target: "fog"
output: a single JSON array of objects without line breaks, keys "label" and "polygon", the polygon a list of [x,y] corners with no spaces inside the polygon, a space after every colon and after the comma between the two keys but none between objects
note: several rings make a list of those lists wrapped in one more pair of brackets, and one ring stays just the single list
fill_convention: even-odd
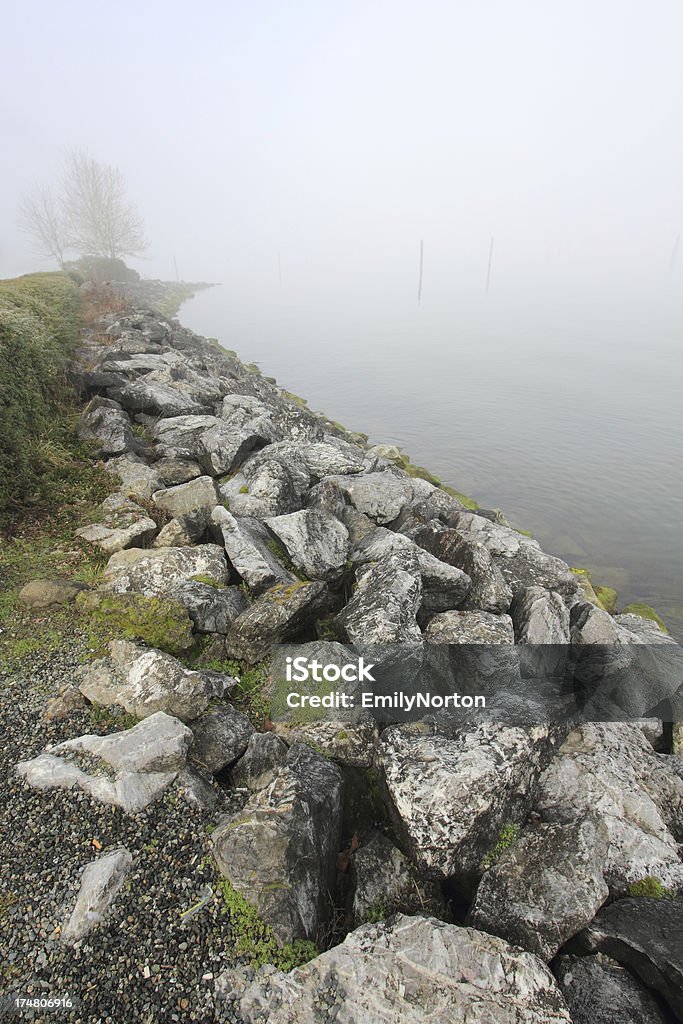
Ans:
[{"label": "fog", "polygon": [[671,266],[676,237],[683,229],[683,66],[680,59],[683,10],[676,2],[600,2],[565,4],[478,2],[225,3],[119,3],[114,7],[72,2],[50,5],[28,1],[4,12],[1,117],[3,151],[0,203],[0,275],[34,270],[37,261],[15,224],[19,196],[38,182],[54,179],[65,151],[77,146],[122,169],[151,239],[148,258],[135,264],[146,276],[196,278],[224,281],[226,294],[254,304],[285,301],[359,320],[416,300],[419,242],[425,240],[423,304],[435,312],[478,307],[484,291],[492,236],[491,304],[544,308],[562,303],[610,313],[626,300],[645,311],[653,298],[669,307],[683,279],[683,257]]}]

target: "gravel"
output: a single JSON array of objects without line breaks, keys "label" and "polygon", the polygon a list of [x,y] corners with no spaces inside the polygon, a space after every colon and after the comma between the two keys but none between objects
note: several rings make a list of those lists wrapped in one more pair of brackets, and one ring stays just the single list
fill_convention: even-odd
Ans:
[{"label": "gravel", "polygon": [[[55,655],[28,663],[21,674],[0,675],[0,992],[32,997],[76,996],[80,1005],[72,1010],[24,1010],[6,1019],[108,1024],[190,1021],[240,1023],[229,1003],[217,1011],[214,1002],[214,978],[224,969],[237,963],[229,918],[219,894],[183,919],[180,914],[203,901],[217,877],[208,852],[208,837],[216,818],[188,805],[173,787],[145,813],[133,817],[78,792],[30,790],[14,773],[14,764],[41,752],[47,745],[89,732],[113,732],[112,723],[94,725],[87,711],[77,710],[61,721],[43,721],[46,700],[72,679],[85,650],[77,636]],[[56,929],[65,923],[75,902],[82,868],[101,852],[106,853],[122,844],[133,854],[133,866],[107,920],[71,949],[63,944]],[[230,810],[235,798],[226,793],[220,812]]]}]

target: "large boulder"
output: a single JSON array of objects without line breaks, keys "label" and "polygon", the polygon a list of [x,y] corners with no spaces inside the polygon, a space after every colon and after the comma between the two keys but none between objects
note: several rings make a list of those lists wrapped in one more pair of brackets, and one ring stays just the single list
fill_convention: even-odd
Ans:
[{"label": "large boulder", "polygon": [[587,956],[565,955],[558,957],[554,966],[554,972],[567,1004],[574,1024],[667,1024],[666,1018],[651,991],[619,963],[604,956],[596,954]]},{"label": "large boulder", "polygon": [[540,778],[534,805],[545,821],[566,823],[582,819],[593,813],[599,815],[607,828],[609,840],[604,869],[607,882],[613,895],[624,895],[629,885],[648,876],[657,877],[665,886],[675,889],[683,887],[683,864],[680,859],[677,840],[683,839],[683,761],[679,758],[656,753],[636,723],[585,723],[572,732],[564,742],[555,758]]},{"label": "large boulder", "polygon": [[71,789],[79,788],[100,802],[117,806],[132,815],[144,809],[161,795],[175,779],[184,764],[193,733],[177,719],[160,712],[130,729],[108,736],[85,735],[60,744],[30,760],[21,762],[15,768],[31,787],[42,790],[53,788]]},{"label": "large boulder", "polygon": [[610,893],[603,876],[608,840],[607,829],[598,819],[588,818],[566,824],[543,824],[522,834],[484,874],[471,909],[469,921],[475,927],[497,935],[536,954],[546,961],[551,960],[564,943],[591,921]]},{"label": "large boulder", "polygon": [[193,547],[173,547],[153,549],[131,549],[115,553],[109,560],[104,572],[103,590],[121,593],[137,592],[150,596],[173,596],[182,584],[197,577],[208,579],[218,585],[227,583],[228,571],[224,551],[218,545],[204,544]]},{"label": "large boulder", "polygon": [[212,836],[212,848],[218,867],[236,891],[250,902],[283,943],[299,938],[314,939],[330,912],[329,894],[334,885],[341,824],[342,780],[339,768],[302,743],[290,748],[285,762],[266,789],[256,792],[240,812],[217,828]]},{"label": "large boulder", "polygon": [[286,570],[276,556],[277,545],[263,524],[256,520],[245,517],[238,519],[222,506],[217,506],[212,513],[211,519],[212,525],[220,531],[230,563],[255,594],[259,594],[276,584],[293,585],[297,580],[292,573]]},{"label": "large boulder", "polygon": [[333,477],[343,489],[356,509],[366,514],[377,523],[384,524],[392,522],[413,497],[413,488],[410,478],[405,474],[399,474],[389,470],[382,472],[375,472]]},{"label": "large boulder", "polygon": [[208,476],[201,476],[188,482],[155,492],[153,496],[154,503],[173,517],[205,511],[207,523],[210,514],[218,502],[216,486],[212,478]]},{"label": "large boulder", "polygon": [[234,620],[227,637],[226,648],[228,655],[253,664],[263,659],[274,645],[298,636],[317,619],[323,617],[329,608],[329,594],[326,584],[321,581],[303,582],[299,581],[290,585],[282,584],[270,588]]},{"label": "large boulder", "polygon": [[440,560],[460,569],[471,578],[471,587],[462,604],[462,608],[482,610],[493,614],[507,612],[512,600],[512,592],[490,554],[483,544],[467,538],[454,529],[444,529],[439,523],[437,528],[430,523],[417,529],[413,534],[415,542]]},{"label": "large boulder", "polygon": [[446,908],[438,885],[423,880],[410,860],[381,832],[374,832],[367,841],[361,845],[352,858],[353,901],[352,910],[355,926],[390,916],[398,911],[407,913],[426,912],[427,908],[436,915],[442,916]]},{"label": "large boulder", "polygon": [[348,530],[336,517],[317,510],[304,509],[289,514],[268,518],[266,524],[285,550],[296,569],[309,579],[319,579],[331,582],[339,578],[343,573],[348,554],[349,540]]},{"label": "large boulder", "polygon": [[503,614],[499,615],[484,611],[469,611],[449,610],[436,615],[431,619],[424,633],[426,642],[436,644],[472,644],[476,645],[495,644],[514,644],[514,633],[512,621],[508,615]]},{"label": "large boulder", "polygon": [[569,643],[569,612],[560,595],[538,586],[530,586],[518,592],[512,604],[511,613],[517,642],[523,644],[560,645]]},{"label": "large boulder", "polygon": [[[238,472],[228,478],[219,488],[221,499],[234,516],[259,519],[291,513],[301,508],[303,501],[303,495],[309,481],[308,473],[305,474],[303,483],[299,480],[299,475],[292,472],[290,466],[275,458],[262,458],[258,455],[245,462]],[[271,445],[263,451],[269,453]]]},{"label": "large boulder", "polygon": [[262,733],[251,732],[246,750],[243,755],[232,768],[231,774],[232,782],[236,787],[249,789],[254,792],[265,788],[270,784],[279,768],[286,762],[289,747],[273,731]]},{"label": "large boulder", "polygon": [[100,521],[74,531],[78,537],[98,548],[107,555],[135,546],[144,547],[157,533],[157,524],[141,507],[120,493],[115,493],[108,496],[99,507]]},{"label": "large boulder", "polygon": [[245,1024],[316,1024],[333,1019],[345,1024],[423,1024],[436,1021],[450,1024],[572,1024],[564,1000],[549,970],[538,958],[507,944],[497,937],[422,916],[411,917],[399,914],[389,922],[365,925],[348,934],[344,941],[290,974],[268,971],[253,978],[232,971],[218,979],[218,995],[232,995]]},{"label": "large boulder", "polygon": [[82,413],[77,430],[78,437],[83,440],[91,441],[95,444],[99,454],[106,456],[116,456],[136,449],[136,440],[132,430],[130,420],[119,404],[114,401],[97,396],[90,401]]},{"label": "large boulder", "polygon": [[235,762],[245,753],[250,738],[254,732],[254,728],[246,716],[230,705],[217,705],[208,708],[200,717],[193,721],[191,727],[194,739],[188,755],[190,760],[211,773],[215,774]]},{"label": "large boulder", "polygon": [[118,477],[121,482],[119,488],[120,492],[128,497],[132,495],[145,499],[151,498],[152,494],[164,486],[163,481],[156,469],[148,465],[138,456],[127,454],[118,457],[109,459],[104,466],[106,471]]},{"label": "large boulder", "polygon": [[632,898],[619,900],[601,910],[595,919],[579,936],[579,940],[588,951],[604,953],[629,967],[648,986],[661,994],[673,1011],[679,1021],[683,1020],[683,932],[681,928],[681,916],[683,912],[683,897],[673,899]]},{"label": "large boulder", "polygon": [[233,622],[249,605],[249,600],[241,587],[234,586],[226,587],[217,587],[200,579],[181,583],[175,593],[175,600],[187,610],[195,630],[200,633],[210,633],[227,634]]},{"label": "large boulder", "polygon": [[155,370],[145,375],[109,388],[107,393],[116,399],[123,408],[134,414],[143,414],[165,418],[196,414],[200,414],[206,410],[206,404],[198,401],[170,382],[168,372]]},{"label": "large boulder", "polygon": [[432,878],[444,879],[457,874],[468,885],[481,874],[482,861],[506,824],[523,820],[529,809],[533,786],[542,768],[542,760],[548,740],[548,729],[541,726],[525,729],[486,722],[452,737],[440,735],[423,735],[419,729],[398,726],[388,728],[382,733],[377,756],[377,766],[395,823],[413,860]]},{"label": "large boulder", "polygon": [[351,643],[372,643],[421,642],[421,634],[416,617],[422,602],[422,579],[417,558],[411,551],[388,554],[377,563],[370,563],[358,569],[356,575],[356,588],[351,598],[335,620]]}]

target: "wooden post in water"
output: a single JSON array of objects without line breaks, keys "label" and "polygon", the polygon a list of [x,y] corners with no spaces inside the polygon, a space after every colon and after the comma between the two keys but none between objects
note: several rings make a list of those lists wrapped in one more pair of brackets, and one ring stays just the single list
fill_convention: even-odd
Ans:
[{"label": "wooden post in water", "polygon": [[423,277],[423,240],[420,240],[419,272],[418,282],[418,286],[417,301],[419,305],[421,302],[422,285]]},{"label": "wooden post in water", "polygon": [[488,266],[487,272],[486,287],[486,293],[488,294],[490,283],[491,272],[493,251],[494,243],[494,237],[492,236],[490,240],[490,244]]}]

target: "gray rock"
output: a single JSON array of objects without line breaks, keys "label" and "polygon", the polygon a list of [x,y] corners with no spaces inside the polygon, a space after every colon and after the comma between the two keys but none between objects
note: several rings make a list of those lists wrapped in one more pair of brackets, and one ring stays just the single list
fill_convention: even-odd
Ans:
[{"label": "gray rock", "polygon": [[615,621],[606,611],[588,602],[579,602],[571,608],[570,625],[570,635],[572,644],[593,644],[606,645],[619,643],[621,639]]},{"label": "gray rock", "polygon": [[388,554],[379,561],[362,567],[356,572],[356,588],[351,598],[334,620],[351,643],[371,643],[421,642],[421,633],[415,617],[422,603],[422,578],[416,555],[409,551]]},{"label": "gray rock", "polygon": [[207,530],[210,518],[210,510],[206,508],[200,508],[194,512],[175,517],[165,524],[159,532],[153,544],[154,548],[181,547],[191,547],[203,538]]},{"label": "gray rock", "polygon": [[285,515],[268,518],[265,523],[286,551],[294,566],[310,579],[319,579],[331,582],[339,578],[343,573],[348,554],[349,538],[347,529],[339,520],[324,512],[307,509]]},{"label": "gray rock", "polygon": [[129,417],[116,402],[97,396],[90,401],[82,413],[77,430],[78,438],[95,442],[99,454],[106,456],[116,456],[128,451],[136,451],[136,440],[132,431]]},{"label": "gray rock", "polygon": [[333,478],[342,487],[357,510],[367,515],[378,524],[385,524],[395,520],[403,508],[413,499],[413,488],[410,478],[405,474],[398,474],[392,471],[366,473],[355,476],[341,476]]},{"label": "gray rock", "polygon": [[586,956],[565,955],[558,957],[554,967],[554,972],[567,1004],[574,1024],[666,1024],[666,1019],[650,991],[635,977],[615,961],[598,954]]},{"label": "gray rock", "polygon": [[404,847],[416,864],[431,878],[443,879],[456,874],[467,884],[481,873],[480,863],[504,825],[523,820],[531,804],[531,790],[542,768],[542,759],[548,739],[548,729],[541,727],[525,729],[486,722],[450,738],[439,735],[422,735],[419,730],[403,727],[391,727],[382,732],[376,763]]},{"label": "gray rock", "polygon": [[522,834],[485,873],[479,885],[469,918],[473,927],[495,934],[536,954],[546,961],[551,960],[564,943],[590,922],[609,895],[603,874],[608,842],[607,830],[598,819],[589,818],[565,824],[543,824]]},{"label": "gray rock", "polygon": [[483,611],[465,611],[451,610],[436,615],[430,620],[424,635],[427,642],[437,644],[514,644],[514,632],[511,618],[507,615],[496,615]]},{"label": "gray rock", "polygon": [[[641,643],[650,644],[676,644],[675,640],[664,632],[654,620],[628,613],[614,616],[614,621],[618,627],[627,631],[633,636],[637,637]],[[627,642],[635,642],[631,639]]]},{"label": "gray rock", "polygon": [[214,813],[219,805],[221,798],[221,790],[219,785],[210,777],[205,776],[192,767],[186,767],[178,773],[174,785],[181,797],[190,805],[208,813]]},{"label": "gray rock", "polygon": [[[379,739],[379,731],[376,723],[370,719],[367,712],[361,712],[351,721],[322,718],[308,722],[273,721],[272,726],[275,734],[284,739],[287,744],[306,743],[341,765],[367,769],[372,767],[375,750]],[[350,687],[345,686],[347,693]]]},{"label": "gray rock", "polygon": [[194,547],[174,547],[144,550],[140,549],[131,549],[115,553],[109,560],[105,569],[103,590],[121,593],[137,592],[150,596],[173,595],[180,585],[197,577],[208,577],[218,585],[227,583],[228,570],[224,552],[218,545],[205,544]]},{"label": "gray rock", "polygon": [[512,599],[512,592],[490,554],[482,543],[470,540],[453,529],[436,529],[432,526],[426,525],[417,530],[414,535],[415,542],[423,547],[438,559],[460,569],[471,578],[471,586],[461,606],[466,609],[479,609],[493,613],[508,612]]},{"label": "gray rock", "polygon": [[218,423],[217,417],[210,415],[202,414],[198,415],[183,415],[162,419],[152,425],[150,429],[157,442],[156,452],[161,456],[160,462],[167,459],[195,462],[199,462],[204,453],[202,438],[207,431]]},{"label": "gray rock", "polygon": [[143,413],[150,416],[173,417],[202,413],[207,406],[197,401],[178,387],[166,381],[166,371],[154,371],[146,375],[108,389],[108,394],[115,398],[123,408],[135,414]]},{"label": "gray rock", "polygon": [[233,971],[221,976],[216,986],[219,997],[231,993],[246,1024],[314,1024],[333,1019],[346,1024],[476,1024],[572,1024],[563,999],[550,971],[538,958],[513,947],[496,937],[422,916],[398,915],[389,922],[365,925],[348,934],[343,942],[291,973],[263,972],[252,979]]},{"label": "gray rock", "polygon": [[244,754],[254,729],[247,717],[230,705],[219,705],[210,708],[192,723],[191,727],[194,738],[189,754],[189,759],[214,775],[233,763]]},{"label": "gray rock", "polygon": [[429,912],[441,916],[446,910],[438,886],[422,880],[415,868],[405,855],[382,833],[374,832],[366,843],[362,844],[352,857],[352,875],[354,890],[352,909],[355,927],[369,921],[385,918],[398,911],[409,913]]},{"label": "gray rock", "polygon": [[192,721],[206,709],[212,696],[211,688],[201,673],[188,670],[170,655],[156,650],[146,650],[123,641],[112,641],[109,647],[116,666],[109,670],[104,662],[97,661],[86,667],[81,676],[80,691],[91,702],[104,706],[116,704],[140,718],[147,718],[159,712],[165,712],[184,721]]},{"label": "gray rock", "polygon": [[306,746],[298,744],[290,748],[285,763],[268,787],[255,793],[236,816],[217,828],[211,839],[213,853],[220,870],[234,888],[254,906],[260,915],[272,928],[280,943],[299,938],[314,939],[329,914],[329,892],[333,890],[341,824],[342,779],[338,767]]},{"label": "gray rock", "polygon": [[99,507],[101,521],[76,530],[75,535],[97,547],[106,554],[111,554],[134,546],[143,547],[155,536],[157,529],[155,521],[149,517],[141,507],[119,492],[108,496]]},{"label": "gray rock", "polygon": [[132,454],[125,455],[110,459],[105,464],[106,471],[118,476],[121,481],[119,488],[122,494],[128,496],[132,495],[145,499],[151,498],[153,492],[163,487],[163,482],[156,469],[148,465],[140,458]]},{"label": "gray rock", "polygon": [[277,584],[290,585],[296,583],[296,578],[282,566],[271,550],[275,544],[264,525],[256,520],[244,518],[238,519],[221,506],[217,506],[212,513],[211,522],[221,533],[230,563],[256,595]]},{"label": "gray rock", "polygon": [[175,593],[175,599],[186,608],[196,631],[202,633],[210,633],[227,634],[233,622],[249,605],[248,598],[240,587],[235,586],[218,588],[206,583],[191,580],[180,584]]},{"label": "gray rock", "polygon": [[[239,517],[245,516],[264,519],[269,516],[285,514],[298,510],[302,504],[303,489],[298,483],[289,467],[276,459],[272,458],[253,463],[246,462],[238,472],[220,486],[220,496],[229,508],[232,514]],[[272,445],[265,449],[266,453]]]},{"label": "gray rock", "polygon": [[71,603],[75,600],[78,594],[88,589],[87,585],[78,581],[64,580],[50,580],[40,579],[31,581],[23,586],[18,595],[19,601],[24,604],[37,609],[43,609]]},{"label": "gray rock", "polygon": [[658,878],[667,887],[677,889],[683,886],[683,869],[672,827],[680,836],[682,779],[680,759],[655,753],[638,726],[628,723],[586,723],[572,732],[540,779],[535,799],[535,807],[546,821],[565,822],[580,820],[592,813],[599,814],[608,829],[609,843],[605,865],[605,876],[613,896],[622,896],[626,893],[628,885],[650,875]]},{"label": "gray rock", "polygon": [[246,788],[252,791],[258,791],[268,786],[281,766],[285,763],[288,751],[287,745],[273,732],[260,733],[251,732],[245,753],[233,767],[231,774],[233,784],[237,787]]},{"label": "gray rock", "polygon": [[296,636],[318,618],[323,617],[329,606],[329,593],[323,581],[303,582],[299,581],[290,585],[280,584],[266,591],[234,621],[227,637],[226,648],[229,656],[254,664],[266,656],[273,645]]},{"label": "gray rock", "polygon": [[683,912],[683,897],[672,899],[633,898],[620,900],[602,909],[595,919],[579,936],[579,940],[590,952],[602,952],[628,966],[647,985],[662,995],[679,1020],[683,1020],[683,933],[680,925]]},{"label": "gray rock", "polygon": [[67,741],[30,760],[18,763],[15,770],[31,787],[42,790],[53,788],[73,789],[80,788],[98,801],[120,807],[128,813],[138,813],[159,797],[175,779],[177,772],[184,764],[193,733],[179,721],[161,712],[128,730],[105,737],[88,735]]},{"label": "gray rock", "polygon": [[161,482],[160,486],[153,489],[157,490],[164,486],[169,487],[187,482],[201,475],[201,469],[198,463],[189,459],[165,457],[156,462],[154,469]]},{"label": "gray rock", "polygon": [[218,503],[216,486],[212,478],[208,476],[201,476],[187,482],[154,493],[153,500],[156,505],[174,517],[190,514],[203,510],[207,513],[207,521],[210,514]]},{"label": "gray rock", "polygon": [[76,903],[70,916],[61,933],[62,942],[70,944],[83,938],[102,923],[121,888],[132,864],[133,857],[127,849],[121,848],[104,855],[87,865],[82,872],[81,881]]},{"label": "gray rock", "polygon": [[523,644],[534,644],[557,645],[569,643],[569,612],[560,595],[546,590],[539,586],[530,586],[518,592],[511,606],[511,614],[515,629],[516,642]]}]

